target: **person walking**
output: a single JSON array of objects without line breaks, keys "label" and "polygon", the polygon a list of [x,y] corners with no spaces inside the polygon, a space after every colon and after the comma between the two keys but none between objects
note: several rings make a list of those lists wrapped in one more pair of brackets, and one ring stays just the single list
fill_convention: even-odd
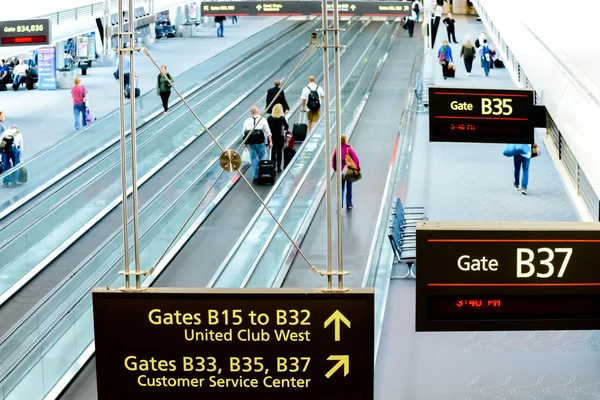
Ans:
[{"label": "person walking", "polygon": [[450,63],[453,62],[452,52],[447,40],[444,40],[442,45],[438,51],[437,57],[442,69],[444,79],[450,76],[449,71]]},{"label": "person walking", "polygon": [[217,37],[224,37],[224,25],[226,18],[225,16],[216,16],[215,19],[215,23],[217,23]]},{"label": "person walking", "polygon": [[460,55],[463,59],[466,71],[466,75],[469,76],[471,73],[473,61],[476,56],[476,50],[474,44],[470,40],[468,35],[463,42]]},{"label": "person walking", "polygon": [[[266,97],[266,113],[271,114],[274,106],[278,104],[282,106],[285,114],[288,114],[290,108],[288,103],[285,97],[284,91],[280,89],[281,84],[281,80],[275,80],[273,88],[268,89]],[[276,100],[273,102],[274,98]]]},{"label": "person walking", "polygon": [[492,53],[489,47],[488,43],[486,39],[484,39],[482,45],[480,49],[480,53],[481,63],[485,73],[485,77],[489,77],[490,68],[491,68],[492,57]]},{"label": "person walking", "polygon": [[157,78],[157,92],[161,99],[165,117],[168,113],[169,104],[168,104],[171,91],[172,83],[175,81],[167,71],[167,67],[165,65],[161,65],[161,71]]},{"label": "person walking", "polygon": [[[348,142],[348,139],[346,135],[341,135],[341,152],[342,156],[341,161],[342,173],[346,166],[355,168],[360,172],[360,165],[358,157]],[[347,210],[351,210],[353,208],[352,189],[352,182],[342,179],[342,209],[344,206],[344,198]],[[337,149],[333,152],[332,163],[332,167],[334,171],[337,171]]]},{"label": "person walking", "polygon": [[456,39],[455,30],[455,25],[456,21],[453,17],[452,13],[448,13],[446,18],[443,21],[444,25],[446,26],[448,38],[448,41],[454,43],[459,43]]},{"label": "person walking", "polygon": [[3,58],[0,61],[0,91],[6,91],[7,89],[7,84],[9,83],[10,77],[10,70],[8,65]]},{"label": "person walking", "polygon": [[238,21],[238,17],[235,15],[233,15],[232,18],[232,25],[237,23]]},{"label": "person walking", "polygon": [[273,107],[272,114],[267,119],[270,131],[272,135],[272,142],[271,159],[276,165],[277,171],[278,173],[282,172],[281,166],[283,158],[283,149],[285,141],[285,132],[289,129],[289,125],[284,115],[282,104],[277,104]]},{"label": "person walking", "polygon": [[323,89],[317,85],[315,76],[310,76],[308,85],[303,90],[301,96],[301,112],[304,113],[308,107],[307,116],[308,132],[311,132],[314,125],[320,118],[320,110],[322,102],[325,100]]},{"label": "person walking", "polygon": [[420,14],[423,9],[423,6],[420,0],[414,0],[412,6],[412,10],[415,14],[415,22],[418,22],[420,17]]},{"label": "person walking", "polygon": [[250,154],[251,168],[253,172],[253,180],[258,181],[258,167],[259,161],[266,159],[266,151],[265,144],[270,148],[273,148],[272,135],[267,120],[262,117],[257,107],[253,106],[250,111],[252,115],[243,123],[243,133],[244,143]]},{"label": "person walking", "polygon": [[406,19],[406,26],[408,31],[409,37],[413,37],[414,31],[414,27],[416,19],[417,18],[416,13],[413,8],[412,12],[411,10],[411,15],[407,16]]},{"label": "person walking", "polygon": [[75,129],[78,130],[83,126],[84,127],[87,125],[86,120],[86,104],[88,92],[86,88],[83,86],[80,78],[76,77],[74,81],[74,86],[71,90],[71,94],[73,103],[73,109],[75,124]]},{"label": "person walking", "polygon": [[7,128],[5,124],[6,116],[6,114],[2,111],[0,111],[0,135],[4,134],[3,133]]},{"label": "person walking", "polygon": [[[15,167],[19,164],[22,157],[22,153],[24,148],[23,143],[23,137],[17,128],[10,128],[3,131],[0,141],[2,145],[1,151],[2,169],[3,174],[10,169]],[[12,188],[17,187],[17,182],[19,178],[19,170],[5,176],[3,180],[3,187],[7,188],[10,187]]]},{"label": "person walking", "polygon": [[[532,145],[518,145],[521,154],[516,153],[513,157],[514,165],[514,181],[513,185],[516,191],[521,190],[522,195],[527,195],[528,184],[529,178],[529,171],[530,163],[532,155]],[[522,171],[522,178],[520,179],[521,169]]]}]

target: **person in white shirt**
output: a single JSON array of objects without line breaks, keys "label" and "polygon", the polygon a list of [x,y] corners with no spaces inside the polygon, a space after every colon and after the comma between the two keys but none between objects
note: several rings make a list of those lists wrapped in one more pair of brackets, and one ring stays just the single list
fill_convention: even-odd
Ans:
[{"label": "person in white shirt", "polygon": [[12,86],[14,91],[18,90],[20,84],[25,82],[26,75],[29,68],[28,66],[24,64],[24,59],[22,58],[20,59],[19,60],[19,64],[14,66],[13,73],[13,84]]},{"label": "person in white shirt", "polygon": [[252,116],[245,120],[243,127],[243,133],[244,143],[249,151],[250,153],[251,167],[253,172],[253,179],[255,182],[258,178],[258,167],[259,161],[267,159],[266,144],[271,149],[273,145],[272,136],[267,120],[261,116],[257,107],[253,106],[250,110]]},{"label": "person in white shirt", "polygon": [[316,84],[316,79],[314,76],[310,76],[308,86],[303,89],[301,96],[301,113],[307,112],[308,132],[311,132],[314,125],[320,118],[320,108],[325,99],[324,90]]},{"label": "person in white shirt", "polygon": [[[3,149],[1,154],[2,162],[2,173],[4,173],[13,167],[16,167],[20,162],[22,153],[24,149],[23,137],[17,128],[12,127],[3,131],[0,141],[9,144],[5,150]],[[19,170],[5,176],[3,180],[3,187],[16,187],[19,176]]]},{"label": "person in white shirt", "polygon": [[420,13],[421,13],[423,9],[423,5],[420,0],[415,0],[412,5],[412,11],[414,11],[415,21],[416,22],[418,22],[420,17]]}]

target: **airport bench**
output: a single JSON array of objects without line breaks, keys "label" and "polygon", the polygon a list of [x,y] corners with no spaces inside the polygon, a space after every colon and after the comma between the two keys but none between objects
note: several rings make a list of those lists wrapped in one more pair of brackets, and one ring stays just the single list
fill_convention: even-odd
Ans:
[{"label": "airport bench", "polygon": [[415,277],[414,269],[416,268],[416,226],[418,222],[427,220],[424,207],[405,207],[399,198],[395,198],[392,205],[388,229],[388,237],[394,253],[395,262],[407,265],[408,270],[406,275],[396,277],[401,278]]}]

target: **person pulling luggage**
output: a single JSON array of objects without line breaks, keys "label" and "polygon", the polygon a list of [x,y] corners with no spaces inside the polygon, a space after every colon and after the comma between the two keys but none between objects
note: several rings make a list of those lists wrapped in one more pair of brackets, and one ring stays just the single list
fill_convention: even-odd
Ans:
[{"label": "person pulling luggage", "polygon": [[251,116],[243,123],[243,133],[244,143],[250,154],[251,168],[253,172],[253,181],[257,183],[259,176],[259,161],[267,159],[265,143],[269,148],[273,148],[272,135],[267,120],[261,117],[258,107],[254,106],[250,108]]},{"label": "person pulling luggage", "polygon": [[[17,128],[12,127],[5,130],[2,134],[0,142],[0,152],[2,160],[2,173],[6,172],[10,169],[17,166],[20,162],[22,154],[24,148],[22,135]],[[19,172],[18,170],[6,175],[3,180],[3,187],[17,187],[17,182],[19,179]]]},{"label": "person pulling luggage", "polygon": [[284,116],[283,108],[281,104],[277,104],[273,107],[272,114],[267,119],[268,124],[272,135],[272,140],[273,146],[271,150],[271,159],[276,165],[278,173],[282,172],[281,166],[283,154],[283,148],[285,140],[285,134],[289,127],[288,123]]}]

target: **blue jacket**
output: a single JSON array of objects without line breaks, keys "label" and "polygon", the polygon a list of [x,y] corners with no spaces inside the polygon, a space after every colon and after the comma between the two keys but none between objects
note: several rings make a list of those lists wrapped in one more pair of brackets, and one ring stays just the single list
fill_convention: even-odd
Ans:
[{"label": "blue jacket", "polygon": [[[446,61],[451,62],[453,62],[452,51],[450,47],[451,46],[448,46],[446,51],[445,56]],[[443,46],[439,48],[438,54],[438,58],[439,60],[440,56],[443,52]]]}]

